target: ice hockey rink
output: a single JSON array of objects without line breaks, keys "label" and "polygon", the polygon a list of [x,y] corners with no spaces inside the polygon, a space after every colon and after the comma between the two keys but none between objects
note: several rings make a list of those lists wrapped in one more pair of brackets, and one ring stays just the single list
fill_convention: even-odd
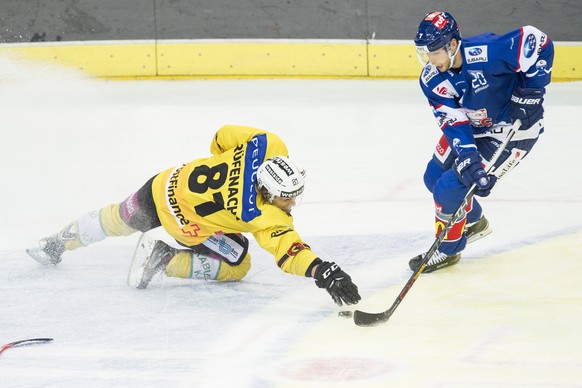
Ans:
[{"label": "ice hockey rink", "polygon": [[[422,183],[422,173],[440,134],[416,81],[364,80],[241,80],[117,81],[88,79],[67,71],[0,58],[0,178],[0,343],[49,336],[53,343],[10,349],[0,355],[0,387],[582,387],[582,180],[582,134],[579,117],[582,106],[582,83],[553,83],[546,96],[546,131],[532,153],[482,203],[495,232],[467,248],[459,265],[419,278],[387,324],[371,328],[359,328],[349,319],[341,318],[329,295],[308,279],[281,273],[273,259],[252,240],[253,267],[242,283],[218,283],[156,277],[146,291],[126,286],[127,271],[138,235],[108,240],[64,255],[62,264],[46,269],[29,258],[23,250],[83,213],[126,198],[154,174],[178,163],[208,155],[211,136],[224,124],[244,124],[276,132],[289,144],[290,156],[308,170],[308,179],[304,201],[294,212],[296,228],[321,258],[338,262],[359,286],[363,299],[357,308],[371,312],[387,310],[411,275],[406,262],[433,243],[433,203]],[[161,230],[151,235],[171,242]]]}]

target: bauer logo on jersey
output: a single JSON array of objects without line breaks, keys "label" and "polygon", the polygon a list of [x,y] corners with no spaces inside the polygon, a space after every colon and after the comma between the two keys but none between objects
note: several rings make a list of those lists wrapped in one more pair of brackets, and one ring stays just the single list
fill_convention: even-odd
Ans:
[{"label": "bauer logo on jersey", "polygon": [[487,46],[476,46],[474,47],[468,47],[464,48],[466,61],[468,64],[479,62],[488,62],[488,53]]}]

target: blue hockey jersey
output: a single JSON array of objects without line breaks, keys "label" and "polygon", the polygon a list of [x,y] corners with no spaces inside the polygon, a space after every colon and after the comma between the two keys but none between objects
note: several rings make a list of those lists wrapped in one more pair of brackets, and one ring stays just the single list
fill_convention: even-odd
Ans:
[{"label": "blue hockey jersey", "polygon": [[552,41],[542,32],[533,26],[526,26],[501,36],[491,33],[486,33],[463,39],[460,50],[463,60],[461,69],[451,69],[443,73],[429,63],[424,68],[420,77],[420,85],[428,101],[449,145],[455,144],[454,149],[456,153],[465,149],[474,149],[474,134],[486,133],[493,125],[510,123],[511,94],[517,88],[543,88],[550,83],[554,51]]}]

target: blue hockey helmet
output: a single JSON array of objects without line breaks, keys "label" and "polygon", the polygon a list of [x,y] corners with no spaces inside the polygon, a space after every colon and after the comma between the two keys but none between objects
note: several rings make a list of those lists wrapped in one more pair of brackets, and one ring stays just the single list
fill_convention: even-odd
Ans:
[{"label": "blue hockey helmet", "polygon": [[424,17],[419,26],[414,39],[415,45],[418,47],[426,47],[430,53],[448,45],[453,37],[460,41],[461,39],[461,34],[457,23],[450,13],[444,12],[431,12]]},{"label": "blue hockey helmet", "polygon": [[[454,18],[449,13],[437,11],[427,14],[421,22],[414,39],[417,53],[420,62],[424,67],[428,62],[429,54],[438,50],[444,48],[450,59],[449,69],[452,66],[454,58],[458,52],[460,47],[461,35],[458,25]],[[454,37],[459,43],[455,52],[451,52],[450,47],[450,42]]]}]

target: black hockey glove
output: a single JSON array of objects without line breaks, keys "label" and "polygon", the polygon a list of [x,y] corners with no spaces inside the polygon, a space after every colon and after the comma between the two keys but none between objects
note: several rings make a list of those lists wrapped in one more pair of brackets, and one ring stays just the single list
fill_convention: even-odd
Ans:
[{"label": "black hockey glove", "polygon": [[525,130],[529,128],[543,117],[544,110],[543,105],[545,91],[541,88],[516,88],[511,97],[512,104],[510,114],[513,123],[518,119],[521,119],[522,124],[519,130]]},{"label": "black hockey glove", "polygon": [[348,305],[357,304],[361,297],[358,292],[358,288],[352,281],[349,275],[347,275],[335,262],[322,262],[317,268],[314,276],[316,285],[320,288],[325,288],[331,296],[335,303],[340,307],[344,302]]},{"label": "black hockey glove", "polygon": [[489,195],[494,182],[492,182],[483,167],[480,155],[478,151],[471,151],[462,154],[454,161],[453,169],[458,179],[468,188],[474,183],[477,185],[477,191],[474,193],[479,196],[485,197]]}]

